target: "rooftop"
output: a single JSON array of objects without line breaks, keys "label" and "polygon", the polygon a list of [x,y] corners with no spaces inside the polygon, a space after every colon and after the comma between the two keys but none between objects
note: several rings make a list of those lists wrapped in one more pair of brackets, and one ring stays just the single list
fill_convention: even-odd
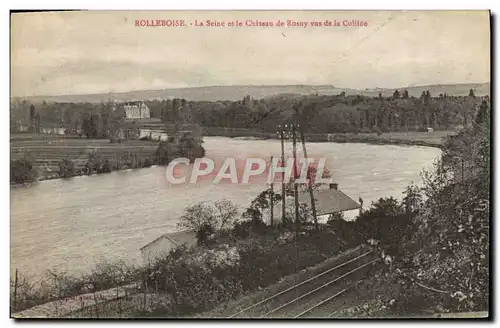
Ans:
[{"label": "rooftop", "polygon": [[[330,188],[332,189],[314,190],[313,194],[316,201],[315,203],[316,207],[317,216],[325,215],[357,209],[361,208],[361,205],[339,190],[334,188]],[[307,190],[299,193],[299,203],[305,203],[311,209],[311,204],[309,192]],[[274,217],[279,218],[281,217],[281,201],[274,205]]]},{"label": "rooftop", "polygon": [[183,245],[184,244],[188,244],[188,246],[192,246],[192,245],[196,244],[197,240],[196,235],[193,231],[179,231],[181,232],[167,233],[162,235],[157,238],[151,242],[140,248],[140,250],[142,250],[149,246],[154,244],[159,241],[165,238],[167,239],[177,246]]},{"label": "rooftop", "polygon": [[131,101],[123,103],[123,106],[139,106],[143,104],[145,102],[139,101]]}]

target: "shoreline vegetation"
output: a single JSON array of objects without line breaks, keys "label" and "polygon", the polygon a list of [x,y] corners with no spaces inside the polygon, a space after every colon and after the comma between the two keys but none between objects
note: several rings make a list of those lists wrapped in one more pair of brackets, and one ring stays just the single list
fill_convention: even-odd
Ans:
[{"label": "shoreline vegetation", "polygon": [[[35,169],[36,156],[52,146],[45,143],[40,144],[37,150],[33,151],[34,154],[25,154],[23,158],[11,162],[11,168],[16,172],[14,176],[11,175],[11,187],[18,187],[34,182],[54,179],[93,175],[168,164],[165,158],[167,152],[170,161],[176,153],[183,157],[190,155],[193,159],[193,154],[205,154],[202,146],[190,141],[183,140],[184,146],[179,146],[171,141],[163,142],[140,141],[129,146],[125,142],[121,148],[115,147],[112,154],[104,150],[99,151],[99,147],[106,148],[100,144],[96,146],[96,151],[88,151],[86,155],[81,153],[74,155],[71,150],[61,150],[68,153],[56,163],[58,167],[54,167],[52,171],[45,174],[30,172]],[[382,145],[420,146],[442,148],[446,137],[456,135],[456,131],[447,130],[448,131],[419,132],[392,132],[379,134],[375,133],[312,134],[305,135],[307,142],[358,143]],[[266,133],[244,129],[203,128],[205,136],[225,137],[243,140],[260,140],[277,139],[276,134]],[[45,136],[17,133],[15,138],[11,138],[11,146],[18,147],[22,141],[41,141]],[[59,140],[64,140],[70,144],[72,140],[86,141],[73,136],[53,136],[49,135],[48,140],[55,142]],[[137,150],[137,146],[142,144],[149,151]],[[87,146],[92,146],[92,140]]]},{"label": "shoreline vegetation", "polygon": [[[446,137],[457,134],[457,130],[441,130],[443,131],[421,132],[397,132],[375,133],[342,133],[320,134],[305,134],[306,142],[356,143],[380,145],[425,146],[427,147],[442,148]],[[278,139],[276,133],[268,133],[246,129],[203,128],[205,136],[221,137],[225,137],[243,140],[259,140]]]},{"label": "shoreline vegetation", "polygon": [[[410,94],[407,89],[394,90],[392,96],[381,95],[375,96],[351,95],[343,91],[336,95],[323,95],[315,94],[303,95],[277,94],[273,96],[256,99],[248,95],[239,100],[193,101],[182,98],[147,100],[139,101],[150,113],[143,119],[129,119],[125,111],[126,103],[111,101],[97,103],[81,102],[45,102],[29,103],[27,99],[11,98],[10,123],[11,131],[48,132],[64,133],[72,141],[76,135],[89,144],[98,139],[108,139],[112,145],[126,144],[148,129],[160,130],[177,139],[176,133],[199,129],[199,135],[260,139],[277,139],[276,130],[277,125],[297,124],[308,142],[356,143],[443,147],[443,138],[455,133],[470,125],[482,105],[489,102],[489,96],[475,96],[475,90],[470,89],[468,96],[457,96],[444,93],[432,95],[429,90],[423,90],[419,97]],[[77,158],[93,156],[74,152],[70,143],[67,149],[59,149],[61,154],[54,154],[54,148],[42,144],[35,149],[32,160],[15,158],[18,162],[10,163],[20,173],[10,177],[14,184],[33,181],[30,171],[36,166],[55,166],[40,176],[55,177],[56,173],[62,177],[96,173],[104,173],[125,168],[136,168],[158,163],[167,164],[164,160],[158,160],[151,150],[136,143],[132,148],[122,147],[124,153],[106,151],[106,156],[81,161],[87,163],[103,161],[103,168],[81,167],[82,163],[73,163]],[[43,153],[50,153],[58,162],[42,163]],[[173,147],[163,145],[157,149],[164,154],[177,152]],[[11,138],[11,147],[30,140],[15,140]],[[182,151],[191,152],[181,145]],[[76,172],[72,172],[74,164]]]},{"label": "shoreline vegetation", "polygon": [[[11,160],[11,187],[18,187],[46,180],[84,176],[90,176],[119,171],[147,168],[156,165],[165,165],[177,157],[185,157],[192,161],[196,158],[204,156],[205,152],[201,142],[189,134],[177,139],[172,138],[166,141],[153,142],[149,141],[134,141],[129,145],[125,141],[123,145],[112,145],[106,144],[106,140],[93,139],[87,144],[86,140],[53,136],[49,138],[55,145],[49,144],[46,140],[36,145],[30,147],[31,152],[24,151],[20,158]],[[39,143],[44,136],[32,136],[27,140],[34,140]],[[65,144],[61,147],[60,140]],[[16,141],[11,141],[14,145]]]},{"label": "shoreline vegetation", "polygon": [[[110,301],[96,302],[91,306],[86,305],[64,316],[73,318],[178,317],[190,317],[209,312],[219,305],[229,310],[232,302],[280,282],[285,277],[296,274],[367,242],[392,259],[376,271],[363,285],[360,296],[354,297],[339,310],[340,315],[363,317],[420,315],[480,311],[486,311],[489,305],[490,134],[490,106],[483,106],[478,113],[474,123],[456,135],[448,137],[443,147],[443,154],[432,170],[422,172],[423,186],[409,185],[403,193],[403,199],[381,198],[362,211],[355,221],[346,221],[339,215],[330,216],[328,222],[315,228],[309,209],[301,203],[298,226],[294,220],[293,203],[284,222],[277,222],[271,227],[264,218],[272,196],[278,202],[281,196],[266,189],[252,201],[246,211],[239,217],[234,205],[226,200],[210,203],[200,203],[187,207],[179,220],[179,228],[196,231],[197,245],[190,248],[183,245],[141,267],[128,267],[122,264],[106,264],[98,266],[90,273],[77,278],[49,272],[50,279],[38,284],[21,277],[11,284],[11,310],[15,312],[59,299],[117,288],[117,297]],[[120,296],[119,287],[137,282],[139,288],[124,297]]]}]

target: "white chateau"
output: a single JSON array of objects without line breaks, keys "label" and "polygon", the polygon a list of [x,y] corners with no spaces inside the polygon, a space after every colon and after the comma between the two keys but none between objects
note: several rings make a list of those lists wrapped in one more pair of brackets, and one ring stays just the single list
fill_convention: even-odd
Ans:
[{"label": "white chateau", "polygon": [[124,104],[123,107],[127,119],[149,119],[151,116],[150,110],[145,103],[138,101],[140,102],[129,102]]}]

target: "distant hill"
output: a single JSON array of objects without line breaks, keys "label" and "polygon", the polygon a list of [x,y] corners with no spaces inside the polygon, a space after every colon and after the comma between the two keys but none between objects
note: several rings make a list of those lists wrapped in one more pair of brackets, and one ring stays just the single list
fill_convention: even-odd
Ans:
[{"label": "distant hill", "polygon": [[[21,98],[33,103],[40,103],[45,100],[47,102],[88,102],[95,103],[113,100],[120,102],[138,100],[147,100],[177,98],[182,98],[193,101],[210,101],[229,100],[233,101],[242,99],[248,95],[255,99],[270,97],[283,94],[288,96],[295,95],[308,95],[312,94],[325,95],[335,95],[345,91],[347,95],[353,95],[378,96],[379,93],[386,97],[392,95],[395,89],[367,89],[361,90],[341,88],[337,88],[331,85],[231,85],[227,86],[214,86],[200,87],[134,91],[119,93],[85,94],[73,95],[43,96],[36,96]],[[479,84],[456,84],[403,87],[397,90],[402,90],[407,89],[410,95],[418,97],[424,91],[429,90],[432,96],[441,94],[439,93],[458,96],[468,96],[470,88],[474,89],[476,95],[480,96],[490,94],[490,83],[481,83]]]}]

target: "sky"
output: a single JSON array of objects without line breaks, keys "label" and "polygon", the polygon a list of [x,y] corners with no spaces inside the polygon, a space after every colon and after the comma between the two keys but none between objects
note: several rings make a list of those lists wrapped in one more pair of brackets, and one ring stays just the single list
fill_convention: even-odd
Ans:
[{"label": "sky", "polygon": [[[11,96],[20,96],[101,93],[217,85],[333,85],[337,87],[358,89],[373,88],[396,88],[418,85],[490,82],[490,46],[489,15],[486,11],[242,11],[91,11],[87,12],[54,12],[11,14]],[[274,23],[274,27],[196,27],[195,20],[240,21],[244,24],[248,20]],[[136,27],[135,20],[185,20],[187,27]],[[342,26],[300,27],[286,25],[288,20],[300,22],[322,22],[336,20]],[[343,26],[343,21],[366,22],[367,26]],[[285,26],[275,26],[278,20],[284,22]]]}]

